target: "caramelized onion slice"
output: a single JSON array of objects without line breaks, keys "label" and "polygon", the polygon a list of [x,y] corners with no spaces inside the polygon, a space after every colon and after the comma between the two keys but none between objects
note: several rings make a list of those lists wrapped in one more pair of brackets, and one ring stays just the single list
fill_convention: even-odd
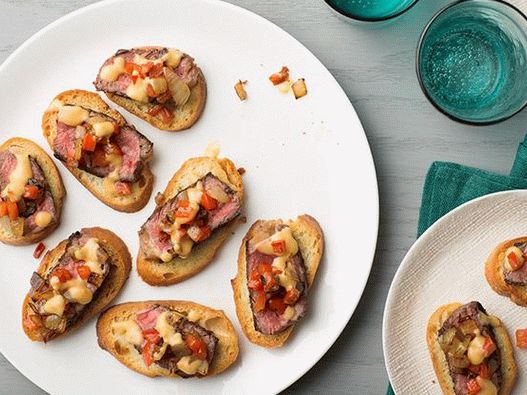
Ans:
[{"label": "caramelized onion slice", "polygon": [[181,106],[185,104],[189,100],[191,92],[188,86],[171,68],[165,67],[164,70],[164,75],[167,81],[168,88],[174,101],[177,106]]}]

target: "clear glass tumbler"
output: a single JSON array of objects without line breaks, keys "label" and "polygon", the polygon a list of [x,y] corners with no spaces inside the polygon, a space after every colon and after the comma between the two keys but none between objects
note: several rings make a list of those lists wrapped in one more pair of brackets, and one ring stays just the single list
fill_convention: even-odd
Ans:
[{"label": "clear glass tumbler", "polygon": [[527,19],[523,13],[513,6],[500,0],[460,0],[441,10],[428,24],[421,36],[417,52],[417,73],[420,84],[428,99],[441,111],[456,120],[471,124],[482,125],[500,122],[514,115],[527,105]]},{"label": "clear glass tumbler", "polygon": [[326,3],[337,12],[349,18],[354,21],[361,22],[386,22],[399,16],[412,7],[419,0],[325,0]]}]

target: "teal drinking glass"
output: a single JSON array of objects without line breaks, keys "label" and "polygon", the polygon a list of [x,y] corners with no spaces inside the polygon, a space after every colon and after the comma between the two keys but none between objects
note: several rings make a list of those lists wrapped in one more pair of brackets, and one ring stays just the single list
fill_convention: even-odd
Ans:
[{"label": "teal drinking glass", "polygon": [[455,120],[476,125],[493,124],[509,118],[524,108],[527,103],[527,19],[524,14],[513,6],[500,0],[460,0],[446,7],[431,20],[421,36],[417,52],[417,72],[420,84],[428,99],[441,111]]},{"label": "teal drinking glass", "polygon": [[418,0],[325,0],[326,3],[337,12],[355,21],[366,22],[383,22],[398,17],[412,7]]}]

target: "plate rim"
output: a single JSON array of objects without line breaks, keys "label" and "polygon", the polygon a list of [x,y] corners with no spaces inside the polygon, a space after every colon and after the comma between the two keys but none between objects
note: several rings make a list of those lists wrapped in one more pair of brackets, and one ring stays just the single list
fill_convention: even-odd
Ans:
[{"label": "plate rim", "polygon": [[393,372],[388,357],[388,342],[387,323],[389,311],[396,301],[394,295],[403,275],[402,273],[408,269],[410,258],[421,246],[425,241],[430,233],[435,232],[436,228],[442,226],[442,223],[448,221],[451,217],[455,216],[460,212],[465,210],[469,207],[477,204],[482,201],[497,198],[505,197],[509,195],[527,195],[527,190],[517,189],[496,192],[475,198],[466,202],[452,210],[440,218],[427,229],[420,237],[416,239],[403,258],[400,263],[390,285],[383,312],[382,331],[382,346],[385,365],[389,380],[389,386],[390,384],[396,395],[397,393],[395,387],[393,387]]},{"label": "plate rim", "polygon": [[[306,368],[301,370],[299,374],[284,382],[279,391],[283,391],[299,380],[318,363],[335,343],[349,323],[362,299],[367,284],[371,274],[376,253],[379,235],[380,213],[379,184],[375,162],[370,144],[363,124],[349,97],[334,76],[319,58],[301,42],[284,29],[273,22],[255,12],[238,5],[230,3],[225,0],[198,0],[201,2],[229,8],[235,12],[240,12],[249,17],[257,19],[259,23],[263,23],[297,43],[309,55],[327,71],[329,77],[340,88],[334,92],[340,94],[350,107],[361,129],[358,138],[362,139],[368,164],[367,176],[373,196],[371,226],[372,224],[371,247],[367,254],[369,257],[367,270],[360,287],[360,295],[354,303],[350,304],[350,313],[346,314],[347,318],[341,325],[336,328],[327,347],[323,347],[323,351],[312,360]],[[126,3],[128,0],[101,0],[74,10],[65,14],[41,28],[20,44],[0,65],[0,76],[4,73],[17,56],[35,41],[64,22],[79,16],[88,11],[116,3]],[[46,390],[31,379],[24,369],[14,364],[0,344],[0,351],[7,361],[14,366],[16,370],[40,389]],[[240,332],[238,336],[245,336]]]}]

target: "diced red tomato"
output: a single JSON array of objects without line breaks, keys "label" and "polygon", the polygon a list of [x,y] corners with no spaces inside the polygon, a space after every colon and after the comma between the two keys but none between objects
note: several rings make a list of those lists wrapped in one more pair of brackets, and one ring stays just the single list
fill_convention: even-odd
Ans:
[{"label": "diced red tomato", "polygon": [[513,271],[515,271],[522,267],[523,266],[523,262],[519,262],[518,258],[514,252],[512,252],[507,255],[507,257],[508,261]]},{"label": "diced red tomato", "polygon": [[90,133],[86,133],[84,136],[83,140],[83,144],[82,148],[86,151],[93,152],[95,149],[97,142],[96,138]]},{"label": "diced red tomato", "polygon": [[152,356],[155,344],[147,341],[143,347],[142,352],[143,359],[146,366],[149,367],[152,365],[153,361],[153,356]]},{"label": "diced red tomato", "polygon": [[115,189],[117,194],[120,195],[130,195],[132,192],[131,184],[127,182],[118,181],[116,182],[115,183]]},{"label": "diced red tomato", "polygon": [[91,271],[91,270],[88,266],[84,265],[82,265],[77,268],[77,272],[82,279],[86,280],[90,277]]},{"label": "diced red tomato", "polygon": [[485,340],[485,342],[483,346],[483,349],[486,355],[489,356],[496,350],[496,346],[492,339],[490,337],[486,337]]},{"label": "diced red tomato", "polygon": [[527,348],[527,329],[517,329],[515,333],[516,337],[516,346],[523,349]]},{"label": "diced red tomato", "polygon": [[271,264],[261,263],[257,265],[257,269],[258,273],[262,275],[267,272],[271,272],[272,274],[272,266]]},{"label": "diced red tomato", "polygon": [[66,282],[71,279],[72,279],[72,276],[70,272],[66,269],[62,267],[58,267],[60,268],[55,269],[52,275],[58,277],[59,281],[62,282]]},{"label": "diced red tomato", "polygon": [[168,123],[171,122],[174,116],[173,112],[164,106],[163,107],[159,113],[161,119],[164,123]]},{"label": "diced red tomato", "polygon": [[16,220],[19,216],[19,211],[17,203],[15,202],[8,201],[7,204],[7,209],[10,220]]},{"label": "diced red tomato", "polygon": [[198,239],[198,241],[202,241],[206,239],[210,236],[211,232],[210,228],[208,226],[204,226],[200,228],[200,233]]},{"label": "diced red tomato", "polygon": [[141,65],[141,70],[142,74],[146,76],[150,71],[154,65],[154,63],[152,62],[148,62],[146,63]]},{"label": "diced red tomato", "polygon": [[287,306],[281,298],[275,297],[276,298],[271,298],[268,302],[269,309],[274,311],[278,313],[279,314],[283,314]]},{"label": "diced red tomato", "polygon": [[0,200],[0,217],[2,217],[8,215],[8,207],[7,202]]},{"label": "diced red tomato", "polygon": [[25,185],[25,191],[23,197],[27,199],[34,200],[38,199],[38,198],[40,195],[40,189],[35,185]]},{"label": "diced red tomato", "polygon": [[481,363],[483,364],[479,365],[480,369],[479,370],[479,376],[484,379],[490,379],[490,375],[489,366],[485,363]]},{"label": "diced red tomato", "polygon": [[214,210],[217,206],[217,200],[212,197],[205,192],[202,192],[201,204],[205,210],[210,211]]},{"label": "diced red tomato", "polygon": [[139,74],[137,74],[140,78],[144,78],[144,74],[142,73],[142,69],[140,65],[135,64],[131,62],[125,62],[125,71],[127,74],[131,74],[135,71]]},{"label": "diced red tomato", "polygon": [[192,351],[193,355],[200,359],[204,359],[203,360],[207,358],[207,348],[205,343],[199,336],[191,334],[188,334],[185,339],[185,342],[188,348]]},{"label": "diced red tomato", "polygon": [[265,292],[261,291],[262,292],[257,292],[255,302],[255,311],[258,312],[262,311],[265,309],[266,303],[266,296]]},{"label": "diced red tomato", "polygon": [[108,165],[109,163],[106,156],[105,150],[102,146],[97,146],[94,151],[93,161],[95,166],[100,167],[104,167]]},{"label": "diced red tomato", "polygon": [[263,290],[263,285],[259,274],[257,274],[257,278],[256,279],[252,279],[248,281],[248,288],[251,289],[260,291]]},{"label": "diced red tomato", "polygon": [[150,97],[156,97],[157,95],[157,94],[154,90],[151,84],[147,84],[146,91],[147,95]]},{"label": "diced red tomato", "polygon": [[273,249],[274,253],[282,255],[285,252],[286,248],[286,244],[284,240],[276,240],[271,242],[271,245]]},{"label": "diced red tomato", "polygon": [[159,77],[164,74],[162,73],[164,72],[163,69],[164,67],[162,63],[156,63],[158,64],[154,64],[153,67],[149,70],[148,75],[149,77],[154,78]]},{"label": "diced red tomato", "polygon": [[165,106],[160,105],[156,105],[147,111],[148,114],[152,116],[156,116],[161,112],[164,107]]},{"label": "diced red tomato", "polygon": [[175,217],[182,218],[190,218],[193,216],[194,212],[194,210],[189,206],[182,206],[178,207],[175,213]]},{"label": "diced red tomato", "polygon": [[273,85],[277,85],[285,81],[289,78],[289,69],[285,66],[283,66],[280,71],[279,73],[275,73],[270,76],[269,78]]},{"label": "diced red tomato", "polygon": [[274,276],[271,271],[267,271],[262,274],[265,283],[264,286],[264,290],[266,291],[270,291],[274,289],[278,284]]},{"label": "diced red tomato", "polygon": [[121,131],[121,127],[118,123],[114,123],[114,135],[118,135]]},{"label": "diced red tomato", "polygon": [[476,379],[472,379],[467,382],[467,390],[469,395],[475,395],[479,393],[481,389],[481,388],[479,384]]},{"label": "diced red tomato", "polygon": [[290,288],[286,293],[284,298],[284,302],[289,305],[292,305],[296,303],[300,296],[300,292],[295,288]]},{"label": "diced red tomato", "polygon": [[159,333],[156,329],[152,328],[151,328],[143,331],[143,336],[146,341],[155,344],[157,344],[160,339],[160,337]]},{"label": "diced red tomato", "polygon": [[189,207],[190,203],[189,200],[182,199],[177,202],[177,206],[180,207],[185,207],[183,208]]},{"label": "diced red tomato", "polygon": [[35,259],[39,259],[43,252],[45,251],[46,247],[44,243],[42,242],[40,242],[36,247],[34,251],[33,256]]}]

